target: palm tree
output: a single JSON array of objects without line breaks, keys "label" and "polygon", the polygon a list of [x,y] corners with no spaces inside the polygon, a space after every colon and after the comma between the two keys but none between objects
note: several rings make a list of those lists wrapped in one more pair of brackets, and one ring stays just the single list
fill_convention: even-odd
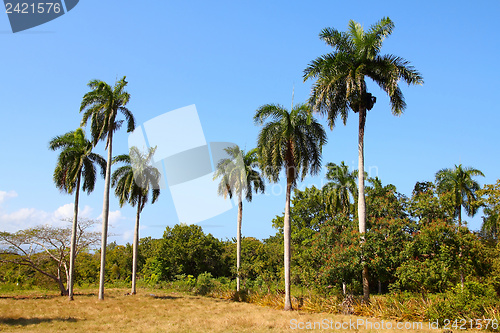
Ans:
[{"label": "palm tree", "polygon": [[472,177],[485,175],[480,170],[469,167],[464,167],[460,164],[453,169],[446,168],[438,171],[435,176],[437,187],[437,193],[442,194],[447,192],[453,194],[454,217],[458,217],[459,226],[462,226],[462,207],[464,208],[468,216],[473,217],[477,211],[478,205],[476,205],[478,199],[475,191],[480,190],[480,186]]},{"label": "palm tree", "polygon": [[53,175],[53,179],[58,189],[63,192],[71,194],[75,191],[74,214],[70,250],[70,263],[68,287],[68,292],[69,300],[73,300],[74,269],[76,250],[77,227],[78,221],[79,192],[82,178],[83,178],[83,191],[89,194],[94,190],[96,179],[96,163],[101,169],[101,174],[104,178],[106,167],[106,162],[102,156],[91,152],[93,147],[92,143],[86,139],[84,131],[79,127],[76,131],[72,131],[52,139],[49,144],[49,149],[54,150],[61,149],[57,164]]},{"label": "palm tree", "polygon": [[244,194],[247,201],[252,202],[252,191],[264,193],[265,189],[264,182],[259,172],[254,169],[258,166],[257,159],[257,150],[253,149],[246,153],[240,149],[236,144],[235,146],[226,148],[225,150],[229,157],[221,160],[217,163],[217,167],[213,179],[221,178],[218,188],[218,195],[232,198],[233,194],[237,196],[238,200],[237,233],[237,291],[240,291],[240,278],[241,248],[241,233],[243,202],[242,198]]},{"label": "palm tree", "polygon": [[[364,132],[367,112],[373,108],[376,99],[371,93],[367,92],[366,77],[370,78],[383,90],[388,94],[393,115],[400,115],[407,106],[398,82],[402,79],[408,84],[422,84],[423,80],[421,76],[407,60],[391,54],[380,55],[382,44],[385,38],[391,34],[394,27],[393,22],[388,18],[384,18],[375,24],[366,32],[360,24],[350,19],[347,32],[340,32],[332,28],[325,28],[319,35],[321,39],[334,48],[334,52],[322,56],[312,61],[304,71],[304,81],[311,79],[317,79],[313,85],[309,102],[314,112],[327,115],[330,128],[334,127],[336,119],[340,116],[344,124],[346,124],[349,109],[359,114],[358,139],[358,170],[364,170]],[[363,242],[366,229],[366,210],[364,190],[364,172],[358,172],[358,208],[359,230]],[[364,301],[368,303],[369,299],[368,269],[363,260],[363,287]]]},{"label": "palm tree", "polygon": [[296,185],[298,179],[303,180],[308,173],[317,174],[321,168],[321,159],[322,147],[327,141],[325,132],[321,124],[310,116],[310,107],[305,104],[295,105],[290,112],[282,106],[273,104],[267,104],[258,109],[254,117],[255,124],[263,125],[258,137],[259,158],[264,175],[272,182],[278,182],[281,170],[285,169],[286,179],[286,197],[284,221],[284,257],[285,279],[285,310],[292,310],[290,287],[290,207],[291,191]]},{"label": "palm tree", "polygon": [[357,186],[355,181],[357,173],[357,171],[349,172],[349,167],[342,161],[340,165],[333,163],[329,163],[326,165],[327,169],[326,179],[330,181],[322,188],[324,197],[328,202],[332,213],[343,212],[346,216],[350,214],[351,202],[351,197],[354,203],[357,199]]},{"label": "palm tree", "polygon": [[100,141],[106,141],[105,149],[108,150],[102,216],[103,220],[102,231],[101,254],[100,279],[99,288],[99,300],[104,300],[104,289],[107,235],[109,211],[109,198],[111,169],[112,153],[113,133],[121,127],[123,120],[117,120],[118,112],[123,114],[127,122],[127,132],[132,132],[135,128],[135,121],[133,116],[126,106],[130,98],[130,94],[124,90],[127,84],[125,75],[121,80],[117,81],[113,88],[105,82],[97,80],[92,80],[87,84],[92,90],[84,95],[81,105],[80,112],[84,111],[81,125],[84,126],[90,118],[91,124],[91,135],[94,146]]},{"label": "palm tree", "polygon": [[139,229],[140,214],[148,200],[149,193],[151,192],[152,200],[150,201],[154,204],[160,195],[159,182],[161,174],[156,168],[150,165],[152,159],[156,148],[150,148],[146,154],[142,154],[136,146],[130,148],[130,154],[119,155],[114,158],[113,163],[124,163],[125,165],[120,167],[113,173],[111,182],[115,190],[115,194],[119,199],[120,208],[127,202],[132,206],[137,206],[136,221],[134,234],[133,249],[132,284],[131,293],[132,295],[136,294],[136,276],[138,255]]}]

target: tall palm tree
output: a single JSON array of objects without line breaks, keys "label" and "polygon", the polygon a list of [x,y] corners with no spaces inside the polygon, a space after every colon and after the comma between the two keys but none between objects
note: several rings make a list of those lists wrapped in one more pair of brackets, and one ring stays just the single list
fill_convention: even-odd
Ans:
[{"label": "tall palm tree", "polygon": [[108,150],[102,216],[103,220],[102,230],[100,275],[99,292],[98,299],[104,300],[104,289],[107,237],[109,210],[109,200],[111,169],[112,153],[113,133],[121,127],[123,120],[117,120],[118,112],[122,113],[127,122],[127,132],[132,132],[135,128],[135,121],[133,115],[126,106],[130,99],[130,94],[124,90],[127,84],[125,75],[121,80],[117,81],[113,87],[103,81],[97,80],[92,80],[87,84],[92,90],[84,95],[81,105],[80,112],[84,111],[81,125],[85,126],[90,118],[91,126],[90,125],[92,139],[94,146],[100,141],[106,141],[105,149]]},{"label": "tall palm tree", "polygon": [[233,194],[237,196],[238,200],[237,233],[237,291],[240,291],[240,278],[241,248],[241,231],[243,203],[242,199],[244,194],[247,201],[251,203],[253,196],[252,191],[264,193],[265,189],[264,182],[259,172],[254,168],[258,167],[258,160],[257,149],[253,149],[246,153],[236,145],[235,146],[226,148],[225,150],[229,157],[221,160],[217,163],[217,167],[213,179],[221,178],[218,188],[218,195],[232,198]]},{"label": "tall palm tree", "polygon": [[74,270],[76,250],[77,227],[78,221],[79,192],[82,178],[83,178],[83,191],[89,194],[94,190],[96,179],[96,164],[100,167],[102,176],[104,177],[106,168],[106,162],[104,158],[99,155],[91,152],[93,147],[92,143],[86,139],[84,131],[80,128],[75,131],[69,132],[61,136],[57,136],[52,139],[49,144],[49,149],[54,150],[61,149],[53,176],[53,180],[60,191],[71,194],[75,192],[74,212],[71,241],[70,250],[70,263],[68,287],[68,292],[69,300],[73,300]]},{"label": "tall palm tree", "polygon": [[333,213],[341,212],[346,215],[350,215],[351,201],[351,197],[354,203],[357,199],[357,187],[355,179],[356,180],[357,170],[350,172],[348,166],[342,161],[340,165],[333,163],[329,163],[326,165],[327,169],[326,177],[329,181],[322,189],[325,198],[326,198]]},{"label": "tall palm tree", "polygon": [[[359,114],[358,139],[358,170],[364,170],[364,133],[367,111],[371,110],[377,99],[367,91],[366,78],[369,78],[388,94],[393,115],[400,115],[407,106],[398,82],[402,79],[408,84],[423,84],[422,77],[407,60],[391,54],[380,55],[383,40],[391,34],[394,27],[393,22],[388,18],[384,18],[372,26],[366,33],[360,24],[350,19],[347,32],[340,32],[332,28],[325,28],[319,35],[321,39],[334,48],[333,52],[322,56],[312,61],[304,71],[304,81],[311,79],[317,79],[312,87],[311,96],[309,101],[314,112],[327,115],[328,120],[331,130],[339,116],[346,125],[349,109]],[[359,231],[363,242],[366,229],[366,212],[364,184],[365,176],[363,172],[358,172],[358,207]],[[363,260],[363,287],[364,301],[368,303],[369,299],[368,269]]]},{"label": "tall palm tree", "polygon": [[473,217],[477,211],[478,205],[476,205],[478,199],[475,192],[481,189],[479,183],[472,178],[476,176],[485,176],[480,170],[469,167],[464,167],[460,164],[452,169],[446,168],[438,171],[435,175],[438,193],[441,194],[448,192],[453,194],[454,207],[455,207],[454,217],[458,217],[459,226],[462,226],[462,207],[464,208],[468,216]]},{"label": "tall palm tree", "polygon": [[284,221],[284,257],[285,279],[285,310],[292,310],[290,290],[290,207],[291,191],[296,185],[298,179],[303,180],[308,173],[317,174],[321,168],[321,159],[322,147],[327,141],[325,132],[321,124],[310,116],[310,107],[306,104],[295,105],[290,112],[282,106],[273,104],[267,104],[258,109],[254,117],[255,124],[264,125],[258,136],[258,145],[260,162],[263,173],[270,181],[275,182],[279,181],[279,174],[284,168],[286,176],[286,197]]},{"label": "tall palm tree", "polygon": [[155,203],[160,194],[160,187],[159,183],[161,174],[156,168],[150,165],[152,159],[156,148],[150,148],[146,154],[142,154],[140,150],[135,146],[131,147],[129,156],[125,154],[114,157],[113,163],[125,163],[113,173],[111,182],[115,189],[115,193],[119,200],[120,208],[127,202],[132,206],[137,206],[135,229],[134,233],[133,250],[132,285],[131,294],[136,294],[136,276],[138,255],[139,229],[140,214],[148,200],[149,193],[151,193],[151,202]]}]

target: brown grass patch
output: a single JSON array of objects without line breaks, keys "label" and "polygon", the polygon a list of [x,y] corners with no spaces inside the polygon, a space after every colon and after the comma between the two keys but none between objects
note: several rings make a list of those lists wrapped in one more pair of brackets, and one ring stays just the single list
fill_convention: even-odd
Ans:
[{"label": "brown grass patch", "polygon": [[[140,290],[136,296],[126,296],[126,289],[107,289],[105,301],[99,301],[95,293],[85,292],[76,293],[74,302],[69,302],[66,297],[59,297],[56,293],[36,294],[9,294],[0,296],[0,331],[11,332],[58,332],[62,331],[81,332],[96,332],[100,331],[117,332],[284,332],[304,331],[323,332],[339,331],[346,332],[378,332],[374,329],[345,330],[323,329],[310,330],[306,329],[291,329],[291,320],[306,324],[328,320],[339,322],[356,321],[362,317],[336,315],[321,313],[307,313],[300,311],[284,311],[258,305],[213,298],[185,295],[177,292],[157,290]],[[393,330],[399,332],[442,332],[442,330],[428,330],[424,322],[424,330]],[[371,318],[372,323],[381,320]],[[377,330],[381,332],[391,330]]]}]

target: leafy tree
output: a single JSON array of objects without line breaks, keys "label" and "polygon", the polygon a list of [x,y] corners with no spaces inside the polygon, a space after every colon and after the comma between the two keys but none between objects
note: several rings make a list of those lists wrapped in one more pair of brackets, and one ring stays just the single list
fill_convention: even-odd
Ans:
[{"label": "leafy tree", "polygon": [[71,194],[75,191],[74,214],[70,250],[70,263],[68,285],[68,292],[69,300],[73,300],[74,271],[77,230],[79,198],[79,193],[82,177],[83,179],[83,191],[89,194],[94,190],[96,179],[96,163],[101,169],[101,174],[104,178],[106,161],[99,155],[92,152],[93,145],[90,141],[86,139],[84,131],[80,128],[75,131],[69,132],[61,136],[58,136],[52,139],[49,144],[49,149],[54,150],[61,149],[53,176],[53,180],[60,191]]},{"label": "leafy tree", "polygon": [[480,170],[469,167],[464,167],[460,164],[453,169],[446,168],[441,170],[436,173],[437,192],[441,194],[446,193],[450,193],[453,195],[454,207],[454,217],[458,217],[459,227],[462,223],[462,215],[461,208],[463,206],[468,216],[475,216],[478,207],[476,204],[478,199],[475,192],[480,189],[480,185],[472,177],[485,175]]},{"label": "leafy tree", "polygon": [[210,234],[205,235],[201,227],[196,225],[186,225],[182,224],[172,227],[167,227],[164,233],[159,252],[159,259],[162,272],[162,278],[171,280],[177,275],[183,274],[196,276],[207,271],[216,277],[223,275],[225,277],[228,270],[226,263],[222,260],[223,250],[223,243]]},{"label": "leafy tree", "polygon": [[143,154],[136,146],[130,148],[130,155],[120,155],[114,158],[113,163],[122,163],[126,164],[116,170],[112,176],[111,184],[115,189],[115,194],[119,199],[120,208],[127,202],[132,206],[137,206],[135,229],[134,230],[133,253],[131,295],[136,294],[136,282],[138,255],[139,237],[139,227],[140,215],[145,205],[148,201],[149,194],[151,193],[151,202],[155,203],[160,194],[159,182],[161,175],[159,171],[154,167],[150,165],[152,159],[155,152],[156,148],[150,148],[146,154]]},{"label": "leafy tree", "polygon": [[[367,112],[373,108],[376,99],[371,93],[367,92],[366,77],[370,78],[384,90],[389,96],[393,115],[400,115],[407,106],[398,82],[402,79],[408,84],[422,84],[423,80],[421,76],[407,60],[391,54],[380,55],[383,40],[391,34],[395,24],[388,18],[384,18],[372,26],[366,33],[360,23],[350,20],[347,32],[340,32],[332,28],[325,28],[320,34],[321,39],[334,48],[334,52],[322,56],[312,61],[304,71],[304,80],[317,79],[312,88],[310,103],[313,111],[327,115],[330,127],[334,127],[336,119],[340,116],[345,125],[347,120],[349,108],[359,115],[358,144],[359,163],[358,170],[364,170],[364,132]],[[358,172],[358,207],[359,231],[362,236],[366,231],[366,224],[365,217],[366,213],[364,189],[364,172]],[[368,271],[364,266],[363,275],[364,301],[369,301]]]},{"label": "leafy tree", "polygon": [[326,134],[322,126],[314,119],[310,117],[310,107],[305,104],[300,104],[292,108],[290,112],[280,105],[268,104],[258,108],[254,117],[255,124],[263,125],[258,137],[258,146],[261,166],[264,174],[270,181],[275,182],[279,181],[279,174],[283,168],[286,174],[286,196],[284,226],[284,251],[285,285],[285,310],[292,310],[290,290],[290,210],[291,190],[297,185],[297,179],[303,180],[308,173],[316,174],[320,171],[322,146],[326,143]]},{"label": "leafy tree", "polygon": [[[56,282],[62,295],[68,295],[68,291],[64,284],[65,280],[69,282],[69,278],[70,236],[72,233],[72,228],[66,227],[53,227],[45,225],[18,231],[14,233],[0,232],[0,262],[5,263],[13,263],[30,267]],[[87,231],[95,224],[95,220],[80,219],[77,224],[77,228],[75,248],[75,257],[82,251],[94,246],[98,243],[98,233]],[[55,263],[55,273],[53,267],[45,267],[46,261],[51,261]]]},{"label": "leafy tree", "polygon": [[105,147],[108,151],[106,170],[104,195],[103,204],[103,220],[102,229],[100,279],[99,286],[99,299],[103,301],[104,297],[105,265],[106,265],[106,251],[109,211],[109,199],[111,172],[113,133],[121,127],[123,120],[117,120],[118,112],[122,113],[127,122],[127,132],[132,132],[135,128],[135,121],[132,113],[126,106],[130,99],[130,94],[124,90],[127,84],[125,76],[112,87],[104,81],[96,80],[92,80],[88,84],[91,91],[85,94],[81,103],[80,112],[84,111],[81,125],[85,126],[90,119],[90,126],[92,139],[94,146],[100,141],[106,141]]},{"label": "leafy tree", "polygon": [[483,217],[483,223],[481,229],[482,233],[484,236],[497,242],[499,237],[500,229],[500,179],[494,184],[488,184],[484,185],[483,189],[476,191],[477,198],[481,198],[480,204],[485,206],[484,207],[483,211],[485,215]]},{"label": "leafy tree", "polygon": [[236,273],[237,279],[237,291],[240,291],[240,274],[239,274],[241,263],[241,233],[243,202],[242,197],[244,196],[248,202],[252,202],[252,191],[264,193],[265,189],[264,181],[259,172],[255,169],[258,165],[256,149],[251,150],[247,153],[243,152],[236,144],[235,146],[224,149],[230,158],[221,159],[218,163],[213,179],[221,178],[218,187],[218,195],[232,198],[233,194],[237,196],[238,200],[237,235],[237,269]]}]

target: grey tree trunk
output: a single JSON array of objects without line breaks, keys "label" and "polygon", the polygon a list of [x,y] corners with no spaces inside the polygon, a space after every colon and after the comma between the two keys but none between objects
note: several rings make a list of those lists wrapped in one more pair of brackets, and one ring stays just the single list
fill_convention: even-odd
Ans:
[{"label": "grey tree trunk", "polygon": [[137,266],[138,256],[139,234],[139,225],[141,208],[142,202],[141,197],[139,197],[137,205],[138,206],[136,216],[136,221],[134,233],[133,250],[133,257],[132,278],[132,283],[131,294],[134,295],[136,294],[136,284]]},{"label": "grey tree trunk", "polygon": [[288,175],[287,179],[286,200],[284,222],[284,249],[285,287],[285,303],[284,310],[293,310],[291,300],[291,293],[290,272],[291,250],[291,232],[290,213],[290,209],[291,191],[292,185],[290,177]]},{"label": "grey tree trunk", "polygon": [[240,277],[241,257],[241,237],[242,215],[242,210],[243,208],[241,195],[239,195],[238,213],[237,222],[237,290],[239,293],[240,289]]},{"label": "grey tree trunk", "polygon": [[[359,111],[359,121],[358,144],[358,208],[359,230],[361,237],[361,242],[364,243],[366,230],[366,210],[364,189],[364,132],[366,117],[366,109],[362,106]],[[369,292],[368,269],[364,258],[364,254],[362,254],[362,273],[363,295],[363,302],[369,302]]]},{"label": "grey tree trunk", "polygon": [[104,300],[104,294],[105,272],[106,257],[107,235],[108,228],[109,206],[110,183],[111,173],[112,149],[112,136],[113,134],[111,130],[108,134],[107,142],[108,146],[108,155],[106,171],[105,182],[104,196],[103,203],[103,214],[102,230],[101,253],[100,278],[98,300]]},{"label": "grey tree trunk", "polygon": [[68,295],[70,301],[74,300],[73,296],[74,274],[74,270],[76,251],[77,226],[78,222],[78,214],[79,198],[79,194],[81,178],[81,169],[78,175],[76,190],[74,208],[74,216],[72,228],[72,234],[70,248],[70,263],[68,285]]}]

